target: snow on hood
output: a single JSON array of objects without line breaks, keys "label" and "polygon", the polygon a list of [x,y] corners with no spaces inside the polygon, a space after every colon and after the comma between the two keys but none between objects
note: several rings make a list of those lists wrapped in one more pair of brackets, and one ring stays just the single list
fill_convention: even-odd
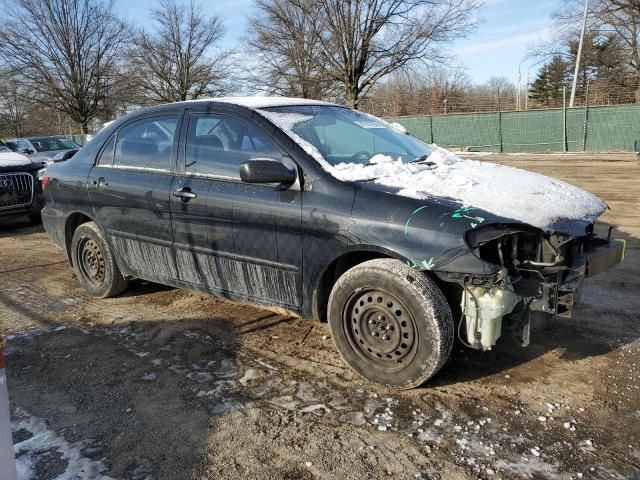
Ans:
[{"label": "snow on hood", "polygon": [[29,166],[33,163],[25,156],[15,152],[0,152],[0,167],[18,167]]},{"label": "snow on hood", "polygon": [[433,146],[434,151],[424,162],[410,164],[382,155],[375,155],[368,165],[345,163],[334,166],[335,176],[342,181],[372,180],[379,185],[400,188],[399,195],[420,199],[434,196],[453,199],[466,207],[478,208],[496,215],[526,223],[550,232],[561,231],[567,221],[592,222],[604,212],[607,205],[594,195],[564,182],[541,175],[515,168],[472,160],[465,160],[437,146]]}]

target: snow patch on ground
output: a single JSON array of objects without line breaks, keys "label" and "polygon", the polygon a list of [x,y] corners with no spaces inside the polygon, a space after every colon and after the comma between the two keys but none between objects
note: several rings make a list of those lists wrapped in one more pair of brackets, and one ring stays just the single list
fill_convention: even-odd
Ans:
[{"label": "snow patch on ground", "polygon": [[44,420],[34,417],[23,411],[18,411],[20,419],[12,423],[12,431],[16,432],[21,430],[31,433],[31,437],[14,445],[19,480],[28,480],[33,478],[33,474],[39,458],[46,452],[58,452],[67,463],[66,470],[54,480],[113,480],[112,478],[102,474],[108,469],[102,461],[94,461],[83,456],[81,452],[82,444],[71,445],[55,432],[48,429]]}]

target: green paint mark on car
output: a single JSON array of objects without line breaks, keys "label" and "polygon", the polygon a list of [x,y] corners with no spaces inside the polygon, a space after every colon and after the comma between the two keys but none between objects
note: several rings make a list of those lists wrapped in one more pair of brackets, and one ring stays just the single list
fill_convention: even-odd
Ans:
[{"label": "green paint mark on car", "polygon": [[409,217],[406,222],[404,230],[404,234],[407,235],[408,233],[409,224],[412,218],[418,213],[422,210],[427,208],[429,207],[425,205],[425,206],[420,207],[413,212]]}]

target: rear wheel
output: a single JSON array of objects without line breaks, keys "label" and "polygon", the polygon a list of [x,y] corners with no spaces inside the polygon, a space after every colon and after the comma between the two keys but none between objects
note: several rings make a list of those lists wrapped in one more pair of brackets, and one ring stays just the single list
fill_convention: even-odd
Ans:
[{"label": "rear wheel", "polygon": [[454,326],[451,311],[445,297],[435,283],[422,274],[413,270],[400,261],[391,259],[378,259],[363,263],[349,270],[336,282],[329,300],[329,323],[336,346],[347,363],[364,377],[378,383],[405,388],[412,388],[420,385],[433,376],[443,366],[450,354],[454,339]]},{"label": "rear wheel", "polygon": [[71,246],[72,262],[78,279],[85,290],[94,297],[105,298],[115,296],[124,291],[128,286],[128,281],[122,275],[118,267],[112,252],[101,229],[92,221],[79,226],[74,233]]}]

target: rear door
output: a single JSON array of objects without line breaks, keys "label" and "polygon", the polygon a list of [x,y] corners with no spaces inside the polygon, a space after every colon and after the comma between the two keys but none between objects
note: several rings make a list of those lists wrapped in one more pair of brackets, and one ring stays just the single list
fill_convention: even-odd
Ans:
[{"label": "rear door", "polygon": [[90,197],[97,220],[114,246],[123,270],[132,275],[160,282],[178,277],[172,253],[173,234],[171,224],[170,194],[177,148],[177,135],[181,119],[181,112],[172,112],[143,117],[124,125],[106,142],[88,179]]},{"label": "rear door", "polygon": [[193,112],[186,118],[181,150],[181,171],[174,182],[172,204],[174,241],[179,274],[181,280],[204,287],[208,291],[296,308],[300,305],[302,249],[300,189],[295,187],[286,190],[274,185],[249,185],[242,182],[239,175],[240,165],[251,158],[269,158],[287,161],[286,156],[259,128],[247,119],[224,112]]}]

